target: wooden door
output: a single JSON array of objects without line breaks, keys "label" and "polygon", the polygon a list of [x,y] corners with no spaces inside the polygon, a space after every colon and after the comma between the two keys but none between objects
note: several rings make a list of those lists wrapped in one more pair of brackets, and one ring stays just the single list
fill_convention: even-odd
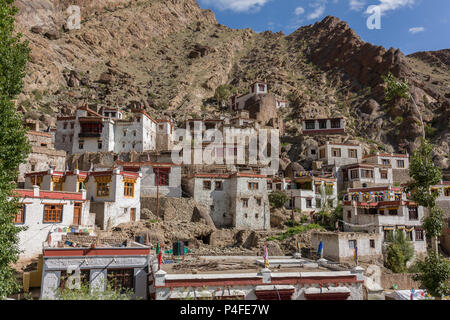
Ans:
[{"label": "wooden door", "polygon": [[130,213],[130,220],[134,222],[135,220],[136,222],[136,210],[135,208],[131,208]]},{"label": "wooden door", "polygon": [[74,225],[80,225],[81,223],[81,211],[82,207],[81,203],[76,203],[74,207],[73,222]]}]

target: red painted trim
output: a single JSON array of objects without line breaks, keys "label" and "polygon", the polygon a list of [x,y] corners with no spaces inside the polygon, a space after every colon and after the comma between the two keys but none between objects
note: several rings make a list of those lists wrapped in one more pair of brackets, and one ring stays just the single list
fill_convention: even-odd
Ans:
[{"label": "red painted trim", "polygon": [[[238,278],[216,279],[195,279],[189,280],[185,279],[175,280],[166,279],[165,286],[159,286],[156,288],[162,288],[167,287],[171,288],[180,287],[191,287],[214,286],[224,286],[228,285],[231,286],[254,285],[252,286],[260,285],[264,285],[261,278],[257,278],[249,276],[249,278]],[[355,275],[351,275],[347,276],[325,277],[312,276],[314,277],[301,277],[272,278],[270,285],[294,285],[299,284],[303,285],[308,284],[322,284],[322,285],[338,283],[357,283],[362,282],[357,280]]]},{"label": "red painted trim", "polygon": [[150,249],[136,248],[100,248],[73,249],[59,249],[56,248],[52,249],[44,249],[44,257],[67,257],[90,256],[140,256],[144,255],[145,256],[150,254]]},{"label": "red painted trim", "polygon": [[305,298],[308,300],[347,300],[350,295],[350,293],[349,292],[343,293],[338,293],[335,292],[331,293],[325,293],[309,294],[305,294]]},{"label": "red painted trim", "polygon": [[34,191],[32,190],[16,189],[15,191],[14,189],[13,197],[30,198],[49,199],[68,200],[78,200],[83,201],[82,193],[73,193],[54,191],[44,191],[40,190],[39,196],[35,197],[34,195]]}]

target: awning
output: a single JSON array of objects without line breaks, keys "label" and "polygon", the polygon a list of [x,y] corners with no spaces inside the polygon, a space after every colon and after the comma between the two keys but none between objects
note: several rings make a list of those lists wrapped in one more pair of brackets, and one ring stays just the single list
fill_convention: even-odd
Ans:
[{"label": "awning", "polygon": [[390,231],[395,230],[395,227],[384,227],[383,229],[386,231]]}]

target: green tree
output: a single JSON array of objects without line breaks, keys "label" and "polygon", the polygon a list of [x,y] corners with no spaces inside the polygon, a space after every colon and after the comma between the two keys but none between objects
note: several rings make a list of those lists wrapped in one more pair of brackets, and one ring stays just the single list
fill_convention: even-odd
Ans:
[{"label": "green tree", "polygon": [[385,99],[389,102],[404,98],[405,99],[409,99],[413,104],[416,110],[419,115],[422,127],[422,135],[425,140],[425,127],[422,115],[415,101],[415,100],[411,94],[411,89],[409,84],[407,80],[401,81],[396,78],[390,71],[387,76],[382,77],[384,81],[386,86],[385,93]]},{"label": "green tree", "polygon": [[111,284],[107,283],[105,290],[100,290],[100,288],[95,288],[91,290],[88,284],[80,284],[79,289],[71,289],[65,288],[62,290],[57,288],[55,292],[55,299],[58,300],[131,300],[133,295],[132,290],[128,289],[114,289]]},{"label": "green tree", "polygon": [[413,279],[420,282],[422,286],[426,289],[429,294],[436,298],[440,298],[443,296],[450,294],[450,288],[449,284],[450,278],[450,261],[446,258],[439,254],[429,254],[424,261],[418,261],[416,266],[419,272],[413,276]]},{"label": "green tree", "polygon": [[413,258],[414,254],[414,248],[412,244],[407,240],[404,232],[400,231],[395,233],[395,236],[390,235],[388,238],[387,258],[386,259],[385,266],[391,270],[396,273],[403,273],[407,271],[407,262]]},{"label": "green tree", "polygon": [[410,169],[409,169],[412,180],[407,186],[406,191],[411,193],[411,199],[420,205],[424,207],[427,213],[423,221],[423,225],[427,236],[431,238],[434,251],[437,252],[437,238],[441,235],[443,227],[443,211],[437,207],[436,198],[439,196],[435,193],[431,192],[431,187],[439,183],[442,178],[442,173],[440,169],[434,165],[432,158],[433,145],[426,140],[423,140],[421,145],[417,151],[411,156]]},{"label": "green tree", "polygon": [[18,174],[18,167],[26,158],[30,150],[22,120],[16,110],[13,100],[23,89],[23,79],[27,62],[29,58],[28,42],[21,42],[21,34],[14,35],[14,24],[17,8],[13,6],[14,0],[0,0],[0,123],[0,280],[0,299],[6,297],[16,291],[18,287],[11,264],[17,262],[19,254],[18,239],[18,233],[22,230],[14,225],[13,220],[19,209],[17,201],[10,198],[16,185],[14,182]]},{"label": "green tree", "polygon": [[216,88],[214,97],[219,104],[219,107],[222,107],[227,100],[237,93],[237,89],[233,86],[229,84],[225,84],[227,85],[222,85]]},{"label": "green tree", "polygon": [[276,191],[269,194],[269,200],[271,207],[278,208],[283,208],[288,201],[289,201],[289,197],[285,192],[281,191]]}]

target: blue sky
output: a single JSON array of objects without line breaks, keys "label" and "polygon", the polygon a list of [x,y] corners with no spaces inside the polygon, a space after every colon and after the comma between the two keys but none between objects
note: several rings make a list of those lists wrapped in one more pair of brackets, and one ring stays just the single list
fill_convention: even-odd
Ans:
[{"label": "blue sky", "polygon": [[[299,27],[311,24],[321,20],[328,15],[334,15],[347,22],[363,40],[388,48],[392,47],[399,48],[406,54],[421,51],[429,51],[450,48],[450,0],[198,0],[201,7],[210,9],[214,11],[220,23],[232,28],[251,28],[258,32],[269,30],[276,32],[281,31],[288,35]],[[367,21],[370,14],[366,12],[370,5],[378,6],[381,17],[381,29],[374,29],[370,30],[367,26]]]}]

